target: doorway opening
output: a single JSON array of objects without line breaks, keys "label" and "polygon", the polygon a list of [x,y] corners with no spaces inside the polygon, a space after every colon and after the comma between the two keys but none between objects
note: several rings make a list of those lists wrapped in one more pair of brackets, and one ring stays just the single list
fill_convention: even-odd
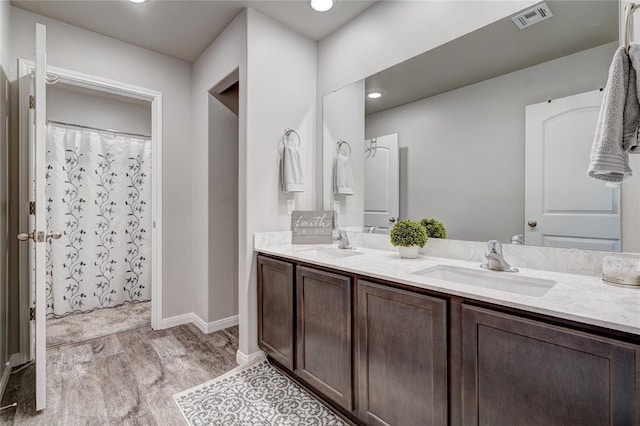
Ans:
[{"label": "doorway opening", "polygon": [[46,289],[47,347],[79,342],[151,325],[151,154],[151,103],[63,83],[47,85],[46,172],[46,217],[47,229],[60,231],[60,238],[46,242]]},{"label": "doorway opening", "polygon": [[208,207],[208,246],[209,308],[208,317],[210,324],[215,324],[210,331],[237,325],[238,318],[239,212],[239,98],[241,88],[239,84],[239,71],[235,70],[208,91],[208,180],[209,184]]},{"label": "doorway opening", "polygon": [[[44,206],[48,228],[59,232],[60,238],[46,244],[46,309],[47,347],[87,340],[147,325],[159,330],[162,316],[161,231],[162,152],[161,93],[151,90],[55,67],[47,66],[47,76],[51,84],[47,86],[46,161],[46,202]],[[20,59],[19,71],[20,205],[20,229],[30,228],[30,202],[29,175],[26,165],[30,163],[29,142],[33,134],[33,118],[29,103],[33,82],[34,63]],[[22,316],[20,323],[20,352],[17,364],[28,362],[36,357],[33,335],[35,325],[29,313],[34,306],[34,289],[29,266],[29,249],[25,243],[20,248],[20,300]]]}]

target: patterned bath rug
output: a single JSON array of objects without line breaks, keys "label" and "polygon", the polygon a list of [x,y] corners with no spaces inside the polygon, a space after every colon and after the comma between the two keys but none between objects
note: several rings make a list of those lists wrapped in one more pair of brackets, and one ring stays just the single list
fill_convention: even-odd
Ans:
[{"label": "patterned bath rug", "polygon": [[347,425],[341,419],[324,405],[268,363],[263,356],[251,362],[238,367],[224,375],[203,384],[179,393],[173,396],[188,424],[192,426],[211,425],[238,426],[295,426],[299,425],[324,426],[343,426]]}]

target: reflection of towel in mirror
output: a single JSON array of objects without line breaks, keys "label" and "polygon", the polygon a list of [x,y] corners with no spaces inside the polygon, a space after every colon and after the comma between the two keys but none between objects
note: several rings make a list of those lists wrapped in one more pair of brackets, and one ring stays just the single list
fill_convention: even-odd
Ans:
[{"label": "reflection of towel in mirror", "polygon": [[640,102],[638,96],[638,89],[639,85],[637,79],[640,75],[640,44],[631,44],[628,55],[621,46],[615,53],[610,68],[592,148],[588,172],[589,176],[602,180],[612,182],[622,182],[631,175],[632,171],[628,163],[628,153],[640,153],[640,148],[638,138],[638,130],[640,126]]},{"label": "reflection of towel in mirror", "polygon": [[348,195],[354,195],[353,184],[353,176],[350,156],[345,156],[337,152],[334,162],[333,179],[333,191],[335,194]]},{"label": "reflection of towel in mirror", "polygon": [[302,158],[300,152],[299,147],[291,147],[285,146],[282,153],[282,159],[280,167],[280,173],[282,189],[285,192],[291,193],[296,192],[305,192],[302,165]]}]

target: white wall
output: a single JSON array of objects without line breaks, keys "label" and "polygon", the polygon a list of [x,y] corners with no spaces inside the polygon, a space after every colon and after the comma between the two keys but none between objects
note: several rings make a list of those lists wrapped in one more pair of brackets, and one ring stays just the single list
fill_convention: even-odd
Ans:
[{"label": "white wall", "polygon": [[[239,234],[238,255],[238,296],[240,332],[240,357],[257,352],[257,330],[256,275],[253,248],[253,233],[262,231],[290,229],[289,204],[301,209],[314,209],[315,191],[315,161],[316,43],[295,33],[254,10],[248,9],[238,16],[198,59],[193,67],[192,108],[193,149],[192,153],[193,207],[191,218],[194,235],[209,235],[212,213],[209,195],[216,187],[209,177],[216,173],[210,160],[212,148],[209,144],[208,109],[209,91],[228,76],[238,70],[240,91],[238,142],[239,173],[238,187],[238,230]],[[207,268],[207,262],[215,253],[204,238],[193,240],[194,313],[209,322],[220,319],[229,313],[220,307],[219,302],[228,301],[226,292],[217,285],[214,271]],[[300,133],[307,191],[294,196],[281,193],[279,183],[279,143],[283,132],[288,126]]]},{"label": "white wall", "polygon": [[[350,22],[318,43],[318,120],[321,124],[321,97],[332,91],[369,76],[489,24],[538,2],[533,0],[475,1],[460,1],[383,1],[374,5]],[[317,154],[318,165],[322,164],[322,149],[319,145]],[[319,186],[317,204],[322,205],[322,188]],[[317,129],[319,141],[322,137],[322,128],[320,123]],[[317,175],[318,186],[322,181],[322,176]],[[322,169],[318,166],[318,174]]]},{"label": "white wall", "polygon": [[477,241],[497,239],[507,243],[512,235],[524,233],[524,162],[525,106],[544,101],[594,90],[605,86],[610,59],[618,45],[614,42],[405,105],[366,116],[366,139],[398,132],[401,157],[401,182],[400,217],[418,219],[425,217],[436,217],[445,223],[450,238]]},{"label": "white wall", "polygon": [[55,85],[47,87],[47,119],[52,120],[104,129],[108,129],[145,135],[151,135],[151,103],[137,100],[133,101],[127,98],[107,94],[97,91],[90,92],[86,89],[80,91],[64,86]]},{"label": "white wall", "polygon": [[8,311],[8,242],[11,237],[8,233],[9,227],[9,196],[8,192],[9,178],[8,138],[9,126],[9,104],[8,77],[10,62],[9,54],[10,48],[10,19],[11,7],[8,0],[0,0],[0,7],[0,400],[4,389],[2,380],[8,372],[7,363],[9,358]]},{"label": "white wall", "polygon": [[[193,277],[193,312],[206,322],[222,319],[226,313],[223,308],[222,312],[216,311],[216,300],[228,301],[230,296],[223,291],[219,298],[216,292],[216,275],[210,275],[209,260],[213,254],[205,236],[210,235],[210,214],[209,197],[216,187],[216,182],[210,180],[210,161],[211,153],[209,128],[209,91],[227,76],[239,70],[240,104],[238,137],[239,151],[246,142],[246,14],[244,11],[234,19],[214,42],[207,48],[193,65],[191,96],[192,110],[191,122],[193,139],[191,155],[191,167],[192,181],[191,196],[193,207],[190,213],[192,235],[197,236],[191,242]],[[243,220],[238,226],[244,225]]]},{"label": "white wall", "polygon": [[[191,98],[191,67],[189,63],[160,54],[13,7],[12,11],[11,79],[16,80],[16,58],[32,59],[34,44],[35,23],[39,22],[47,26],[47,61],[51,65],[161,91],[163,95],[163,205],[163,318],[192,312],[191,242],[193,238],[188,218],[192,209],[191,196]],[[13,128],[17,129],[17,110],[13,107]],[[17,141],[17,134],[13,131],[12,139]],[[15,90],[13,100],[17,100]]]},{"label": "white wall", "polygon": [[[327,210],[337,210],[337,227],[363,226],[364,218],[363,214],[364,206],[364,157],[365,123],[365,88],[364,79],[348,86],[324,96],[323,101],[323,131],[322,135],[323,153],[323,176],[324,200],[323,204]],[[351,160],[354,184],[354,195],[338,195],[333,193],[333,161],[336,151],[336,143],[339,139],[347,141],[351,147]]]},{"label": "white wall", "polygon": [[[306,210],[315,208],[315,178],[316,154],[315,134],[316,130],[316,43],[249,8],[247,12],[247,123],[246,146],[240,146],[240,218],[245,217],[245,225],[240,225],[239,317],[240,321],[240,354],[249,355],[257,351],[257,313],[256,264],[253,249],[253,233],[269,230],[290,230],[291,218],[288,209],[290,199],[297,209]],[[300,134],[306,192],[293,196],[281,192],[279,182],[279,144],[285,128],[295,129]]]}]

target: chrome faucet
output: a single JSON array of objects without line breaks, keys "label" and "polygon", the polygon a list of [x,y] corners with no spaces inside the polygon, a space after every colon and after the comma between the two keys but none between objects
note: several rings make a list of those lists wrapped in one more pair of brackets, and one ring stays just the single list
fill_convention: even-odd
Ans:
[{"label": "chrome faucet", "polygon": [[503,256],[502,245],[500,241],[496,240],[491,240],[487,242],[489,252],[485,253],[485,258],[487,259],[487,263],[479,265],[485,269],[509,272],[518,272],[518,269],[509,265]]},{"label": "chrome faucet", "polygon": [[511,244],[516,245],[524,245],[524,238],[523,234],[516,234],[511,237]]},{"label": "chrome faucet", "polygon": [[342,230],[338,230],[337,233],[337,237],[333,238],[339,243],[338,246],[339,249],[345,249],[354,250],[355,248],[350,242],[346,231]]}]

